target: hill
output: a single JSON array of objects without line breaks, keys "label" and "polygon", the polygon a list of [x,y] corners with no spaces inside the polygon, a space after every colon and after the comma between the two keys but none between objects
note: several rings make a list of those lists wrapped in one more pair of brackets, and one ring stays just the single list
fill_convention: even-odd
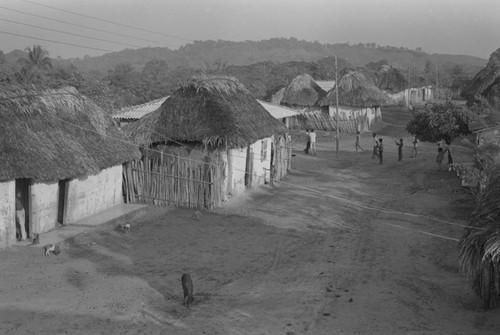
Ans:
[{"label": "hill", "polygon": [[64,62],[71,63],[84,72],[95,71],[105,72],[120,63],[129,63],[135,68],[141,68],[148,62],[156,59],[165,60],[171,67],[204,68],[223,63],[229,66],[243,66],[263,62],[272,62],[281,63],[293,61],[312,62],[326,57],[337,56],[345,59],[355,66],[364,66],[368,63],[385,59],[390,63],[395,63],[403,68],[407,68],[410,61],[412,68],[423,70],[428,62],[433,66],[436,60],[442,65],[448,66],[461,65],[467,73],[475,73],[486,64],[487,60],[473,56],[461,55],[449,55],[445,54],[433,55],[424,52],[419,49],[413,50],[403,47],[379,46],[374,43],[351,45],[346,43],[332,44],[322,44],[316,41],[312,42],[290,38],[274,38],[269,40],[236,42],[219,40],[195,41],[175,50],[160,47],[152,48],[128,49],[95,57],[86,56],[82,58],[64,60]]}]

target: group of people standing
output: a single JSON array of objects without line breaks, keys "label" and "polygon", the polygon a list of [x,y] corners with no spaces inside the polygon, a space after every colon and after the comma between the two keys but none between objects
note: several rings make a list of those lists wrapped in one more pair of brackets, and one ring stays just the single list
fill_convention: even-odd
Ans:
[{"label": "group of people standing", "polygon": [[[378,156],[379,160],[379,164],[383,164],[383,150],[384,152],[383,140],[382,138],[376,139],[376,133],[373,133],[372,138],[373,150],[372,155],[372,159]],[[402,161],[403,155],[403,147],[404,143],[402,138],[400,138],[399,141],[395,140],[395,143],[398,149],[398,161]],[[411,158],[415,157],[416,158],[418,154],[418,145],[419,141],[416,136],[412,142],[413,146]],[[359,144],[359,131],[356,137],[356,152]]]}]

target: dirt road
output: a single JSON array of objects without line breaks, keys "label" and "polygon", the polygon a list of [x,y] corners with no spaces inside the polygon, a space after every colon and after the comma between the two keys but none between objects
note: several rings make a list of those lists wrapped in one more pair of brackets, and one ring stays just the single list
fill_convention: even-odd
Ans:
[{"label": "dirt road", "polygon": [[[402,162],[397,162],[396,147],[392,138],[385,137],[386,153],[383,166],[370,156],[369,138],[362,139],[366,152],[354,152],[354,136],[342,135],[341,150],[336,158],[332,137],[319,134],[318,156],[304,155],[298,143],[292,171],[285,181],[273,187],[265,187],[238,199],[216,213],[203,213],[197,220],[192,211],[151,207],[131,219],[131,234],[124,234],[110,227],[102,227],[93,233],[80,235],[64,244],[61,256],[44,257],[39,250],[26,247],[4,251],[0,263],[0,334],[365,334],[498,334],[500,330],[500,310],[484,312],[463,275],[456,270],[457,242],[472,206],[469,196],[460,189],[458,180],[452,173],[436,170],[433,146],[422,144],[419,159],[411,159],[406,151]],[[190,310],[182,306],[181,274],[185,272],[191,273],[195,288],[195,303]],[[454,160],[466,159],[468,152],[456,150]]]}]

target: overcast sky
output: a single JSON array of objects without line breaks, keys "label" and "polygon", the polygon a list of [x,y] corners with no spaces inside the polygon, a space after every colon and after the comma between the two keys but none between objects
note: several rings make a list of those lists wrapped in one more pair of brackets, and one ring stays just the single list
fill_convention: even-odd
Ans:
[{"label": "overcast sky", "polygon": [[[176,49],[180,46],[195,40],[217,39],[234,41],[267,39],[277,37],[291,37],[324,43],[373,43],[413,49],[420,47],[427,53],[465,54],[486,58],[500,46],[500,0],[259,0],[0,0],[0,49],[6,53],[16,49],[23,49],[34,44],[39,44],[49,51],[51,57],[82,57],[87,54],[93,56],[129,48],[160,46]],[[68,11],[118,23],[122,26],[68,13],[59,10]],[[51,42],[45,40],[81,45],[86,47],[79,47]],[[125,27],[130,26],[144,30]],[[48,8],[36,4],[53,7]]]}]

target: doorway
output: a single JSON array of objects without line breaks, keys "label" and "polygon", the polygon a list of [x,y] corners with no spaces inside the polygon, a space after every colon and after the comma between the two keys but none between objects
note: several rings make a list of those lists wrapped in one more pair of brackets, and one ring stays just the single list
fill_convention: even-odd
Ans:
[{"label": "doorway", "polygon": [[68,185],[69,179],[65,179],[63,180],[59,180],[58,183],[58,205],[57,218],[57,222],[62,225],[65,224],[65,216],[66,210]]},{"label": "doorway", "polygon": [[[19,207],[17,199],[19,193],[20,203],[24,212],[24,218],[17,218],[17,208],[16,209],[16,223],[21,219],[24,223],[24,230],[26,233],[26,239],[30,236],[32,229],[31,230],[30,218],[31,210],[30,206],[31,190],[31,180],[26,178],[19,178],[21,179],[16,179],[15,184],[15,191],[16,189],[15,197],[16,207]],[[21,232],[17,232],[17,228],[16,227],[16,238],[20,239],[22,236]]]}]

